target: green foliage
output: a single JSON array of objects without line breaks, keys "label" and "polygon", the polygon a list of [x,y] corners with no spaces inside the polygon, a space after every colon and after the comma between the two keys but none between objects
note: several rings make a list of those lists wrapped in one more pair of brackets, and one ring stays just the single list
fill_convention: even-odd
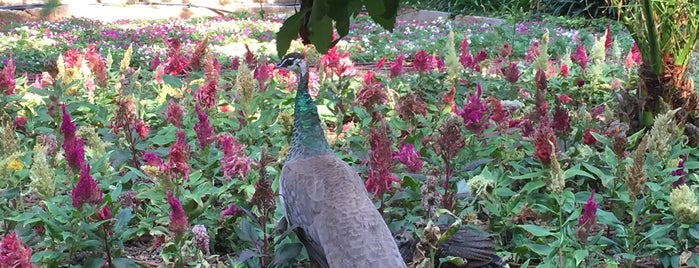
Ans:
[{"label": "green foliage", "polygon": [[565,16],[575,18],[575,17],[598,18],[606,17],[615,14],[610,14],[609,9],[609,5],[607,0],[543,0],[540,7],[542,12],[555,16]]},{"label": "green foliage", "polygon": [[330,47],[334,46],[337,40],[332,40],[334,29],[336,29],[340,39],[346,36],[349,32],[350,19],[357,16],[362,7],[365,7],[371,19],[388,31],[393,31],[399,4],[399,0],[316,0],[314,1],[307,1],[313,3],[310,7],[303,5],[301,10],[297,13],[286,19],[283,26],[277,34],[277,56],[281,57],[286,54],[288,48],[291,41],[297,37],[297,33],[308,32],[308,39],[321,54],[325,54]]}]

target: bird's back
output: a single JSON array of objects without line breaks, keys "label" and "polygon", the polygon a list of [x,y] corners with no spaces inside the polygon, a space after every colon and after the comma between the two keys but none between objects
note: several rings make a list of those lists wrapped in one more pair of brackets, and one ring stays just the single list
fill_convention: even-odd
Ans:
[{"label": "bird's back", "polygon": [[370,199],[360,177],[350,166],[332,154],[328,154],[288,160],[284,165],[281,175],[281,186],[280,190],[289,222],[293,226],[298,225],[300,238],[305,245],[310,256],[325,267],[405,267],[395,242],[386,224]]}]

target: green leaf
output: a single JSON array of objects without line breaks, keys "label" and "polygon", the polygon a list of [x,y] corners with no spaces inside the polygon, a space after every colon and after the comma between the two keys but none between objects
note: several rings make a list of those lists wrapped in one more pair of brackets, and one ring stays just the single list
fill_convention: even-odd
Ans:
[{"label": "green leaf", "polygon": [[340,37],[340,38],[345,36],[349,33],[350,19],[350,14],[348,4],[348,0],[329,0],[328,4],[334,8],[327,10],[327,15],[335,21],[335,26]]},{"label": "green leaf", "polygon": [[542,227],[535,225],[525,224],[527,225],[517,225],[533,235],[539,237],[550,236],[554,235],[553,233],[546,229]]},{"label": "green leaf", "polygon": [[176,89],[178,89],[182,87],[182,82],[180,79],[180,78],[170,75],[162,75],[162,79],[164,83]]},{"label": "green leaf", "polygon": [[117,268],[136,268],[140,267],[135,261],[127,258],[117,258],[113,260],[114,267]]},{"label": "green leaf", "polygon": [[531,181],[526,184],[522,189],[522,191],[528,194],[535,190],[543,187],[546,185],[544,181],[538,180],[540,181]]},{"label": "green leaf", "polygon": [[300,253],[303,246],[301,243],[287,243],[279,246],[275,251],[273,265],[276,266],[284,263],[291,260],[295,259]]},{"label": "green leaf", "polygon": [[363,2],[369,14],[374,21],[380,25],[385,29],[391,32],[393,31],[398,8],[399,0],[364,0]]},{"label": "green leaf", "polygon": [[580,264],[587,258],[589,254],[588,250],[584,249],[574,250],[575,263],[577,267],[580,267]]},{"label": "green leaf", "polygon": [[567,169],[564,173],[564,178],[567,179],[568,179],[575,176],[582,176],[595,179],[594,178],[594,176],[593,176],[589,173],[585,171],[581,170],[579,165],[577,165],[569,169]]},{"label": "green leaf", "polygon": [[298,38],[298,32],[300,28],[304,18],[308,10],[304,10],[299,12],[298,12],[286,19],[281,27],[277,33],[276,39],[277,53],[280,58],[284,56],[288,50],[290,46],[291,41]]},{"label": "green leaf", "polygon": [[125,227],[130,221],[132,217],[132,213],[131,208],[123,208],[125,209],[120,209],[118,213],[115,218],[116,218],[116,221],[113,228],[115,230],[121,230],[121,228]]},{"label": "green leaf", "polygon": [[325,14],[321,19],[317,20],[311,19],[308,24],[310,34],[309,39],[315,46],[318,52],[322,54],[326,54],[331,45],[332,39],[332,19]]}]

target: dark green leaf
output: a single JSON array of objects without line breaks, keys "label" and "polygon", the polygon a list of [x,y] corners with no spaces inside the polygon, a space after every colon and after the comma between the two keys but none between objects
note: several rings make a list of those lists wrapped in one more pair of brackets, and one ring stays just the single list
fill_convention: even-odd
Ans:
[{"label": "dark green leaf", "polygon": [[162,79],[164,83],[176,89],[178,89],[182,87],[182,81],[177,77],[169,75],[162,75]]},{"label": "dark green leaf", "polygon": [[303,249],[303,244],[299,243],[288,243],[280,245],[275,251],[275,254],[273,263],[276,267],[278,265],[294,259],[300,254],[302,247]]},{"label": "dark green leaf", "polygon": [[548,236],[552,236],[553,234],[548,230],[542,227],[535,225],[525,224],[527,225],[517,225],[533,235],[539,237]]},{"label": "dark green leaf", "polygon": [[363,2],[369,14],[374,21],[380,25],[385,29],[391,32],[393,31],[398,8],[399,0],[364,0]]},{"label": "dark green leaf", "polygon": [[332,37],[332,22],[331,18],[327,16],[323,16],[321,20],[310,20],[308,25],[310,34],[310,40],[315,46],[317,51],[322,54],[326,54],[331,45]]},{"label": "dark green leaf", "polygon": [[285,20],[278,32],[276,38],[277,53],[280,58],[284,56],[287,52],[290,46],[291,41],[298,38],[298,32],[300,28],[304,18],[308,10],[304,10],[296,13]]}]

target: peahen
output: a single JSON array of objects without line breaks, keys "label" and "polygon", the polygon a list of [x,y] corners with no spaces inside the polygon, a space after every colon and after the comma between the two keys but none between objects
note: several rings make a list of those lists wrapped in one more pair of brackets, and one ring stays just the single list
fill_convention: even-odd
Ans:
[{"label": "peahen", "polygon": [[284,207],[287,221],[305,247],[311,260],[323,267],[339,268],[344,267],[406,267],[396,244],[386,224],[370,199],[362,181],[357,172],[333,153],[325,137],[316,106],[308,91],[308,69],[304,56],[298,53],[289,53],[275,66],[295,72],[298,80],[298,88],[296,93],[293,131],[289,152],[281,172],[279,189],[281,202]]}]

